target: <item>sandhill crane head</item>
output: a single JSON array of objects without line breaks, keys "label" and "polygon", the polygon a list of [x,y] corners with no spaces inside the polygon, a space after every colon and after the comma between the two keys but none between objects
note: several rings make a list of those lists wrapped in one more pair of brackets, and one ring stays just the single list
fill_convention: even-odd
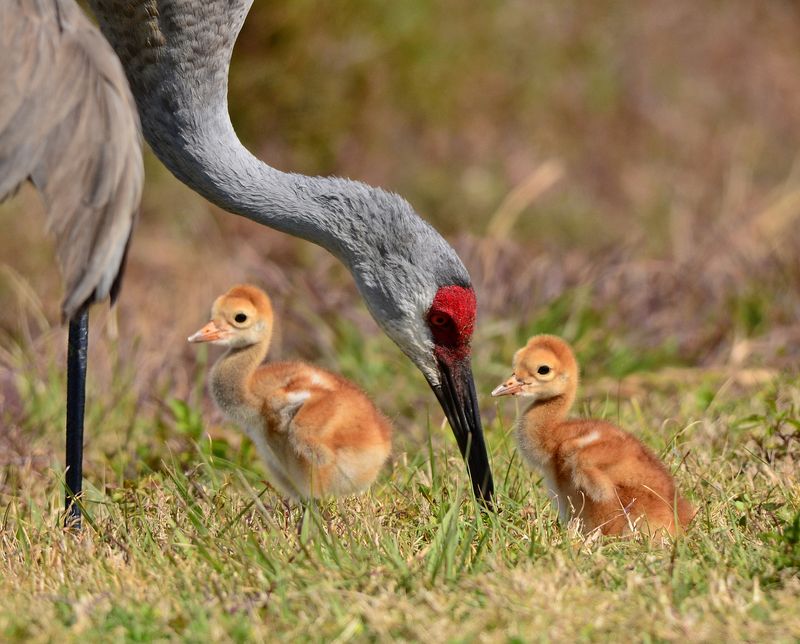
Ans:
[{"label": "sandhill crane head", "polygon": [[347,254],[337,253],[351,269],[358,288],[373,316],[385,332],[422,372],[442,407],[468,464],[476,493],[481,498],[488,499],[491,495],[492,482],[481,425],[471,366],[471,340],[476,319],[477,303],[467,270],[451,246],[428,224],[414,213],[410,205],[399,196],[376,189],[370,189],[371,199],[358,210],[366,212],[371,223],[369,233],[359,236],[367,243],[350,244]]}]

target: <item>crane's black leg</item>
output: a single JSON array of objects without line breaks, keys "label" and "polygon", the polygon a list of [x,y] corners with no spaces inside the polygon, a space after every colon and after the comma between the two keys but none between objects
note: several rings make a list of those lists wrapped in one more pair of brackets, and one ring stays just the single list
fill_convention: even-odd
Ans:
[{"label": "crane's black leg", "polygon": [[83,438],[85,399],[85,390],[88,344],[88,308],[83,308],[69,323],[67,362],[67,399],[66,422],[66,506],[65,525],[77,529],[81,527],[81,508],[73,501],[81,494],[82,487]]}]

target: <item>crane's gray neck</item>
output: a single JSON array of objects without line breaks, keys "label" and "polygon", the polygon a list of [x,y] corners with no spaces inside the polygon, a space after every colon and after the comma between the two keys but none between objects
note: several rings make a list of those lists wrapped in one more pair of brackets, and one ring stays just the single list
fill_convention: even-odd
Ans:
[{"label": "crane's gray neck", "polygon": [[253,0],[89,0],[103,31],[123,63],[136,100],[145,137],[156,154],[179,179],[220,207],[281,231],[298,236],[325,247],[352,269],[365,261],[365,254],[379,260],[381,247],[399,241],[381,235],[401,234],[400,242],[412,242],[431,232],[402,198],[357,182],[284,173],[261,162],[241,145],[231,125],[227,104],[228,72],[232,49]]},{"label": "crane's gray neck", "polygon": [[241,145],[232,127],[227,108],[228,70],[234,43],[253,0],[89,0],[102,29],[123,64],[137,104],[145,137],[157,155],[177,177],[218,206],[273,228],[311,241],[329,250],[348,267],[373,316],[395,342],[435,381],[436,375],[430,366],[431,338],[422,320],[440,285],[469,286],[469,275],[455,252],[434,229],[421,219],[406,201],[396,195],[352,181],[283,173],[258,160]]},{"label": "crane's gray neck", "polygon": [[182,181],[212,202],[222,208],[283,232],[309,240],[326,248],[337,255],[341,255],[341,245],[335,230],[329,228],[328,215],[323,206],[326,196],[336,191],[331,181],[282,172],[268,165],[251,154],[239,141],[230,122],[226,110],[210,110],[199,116],[202,120],[202,127],[187,127],[175,120],[168,129],[157,123],[148,122],[144,127],[154,150],[169,169]]}]

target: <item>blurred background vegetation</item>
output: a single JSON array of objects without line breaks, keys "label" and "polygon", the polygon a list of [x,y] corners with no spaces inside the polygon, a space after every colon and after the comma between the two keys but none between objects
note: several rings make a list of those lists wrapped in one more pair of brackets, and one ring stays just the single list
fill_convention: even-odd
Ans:
[{"label": "blurred background vegetation", "polygon": [[[283,170],[357,178],[401,193],[453,242],[470,270],[479,296],[480,322],[475,342],[475,371],[484,396],[507,370],[512,351],[533,331],[559,332],[575,342],[587,375],[617,377],[667,366],[746,369],[794,367],[800,352],[800,263],[800,165],[800,5],[787,1],[566,2],[415,0],[402,2],[297,0],[290,3],[255,2],[235,49],[230,86],[230,110],[241,139],[262,159]],[[203,322],[212,299],[235,281],[252,280],[272,292],[283,322],[275,355],[308,357],[356,378],[400,424],[425,424],[416,410],[433,401],[418,377],[370,319],[344,269],[320,249],[219,211],[176,181],[150,153],[147,159],[147,187],[118,311],[95,310],[92,324],[103,332],[92,339],[93,383],[101,404],[124,397],[148,423],[168,399],[201,399],[206,357],[185,345],[185,337]],[[0,359],[6,414],[19,419],[19,372],[38,383],[61,382],[64,332],[57,321],[61,286],[43,230],[40,202],[31,189],[0,207]],[[60,414],[60,389],[53,389],[52,414]]]}]

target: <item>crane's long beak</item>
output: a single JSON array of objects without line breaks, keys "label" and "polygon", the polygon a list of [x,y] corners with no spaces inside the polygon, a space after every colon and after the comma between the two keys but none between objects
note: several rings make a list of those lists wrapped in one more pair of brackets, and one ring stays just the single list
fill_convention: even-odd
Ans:
[{"label": "crane's long beak", "polygon": [[491,510],[494,489],[492,475],[483,433],[470,361],[468,357],[451,361],[437,358],[442,384],[430,384],[443,409],[458,443],[462,455],[467,464],[469,473],[476,498]]}]

